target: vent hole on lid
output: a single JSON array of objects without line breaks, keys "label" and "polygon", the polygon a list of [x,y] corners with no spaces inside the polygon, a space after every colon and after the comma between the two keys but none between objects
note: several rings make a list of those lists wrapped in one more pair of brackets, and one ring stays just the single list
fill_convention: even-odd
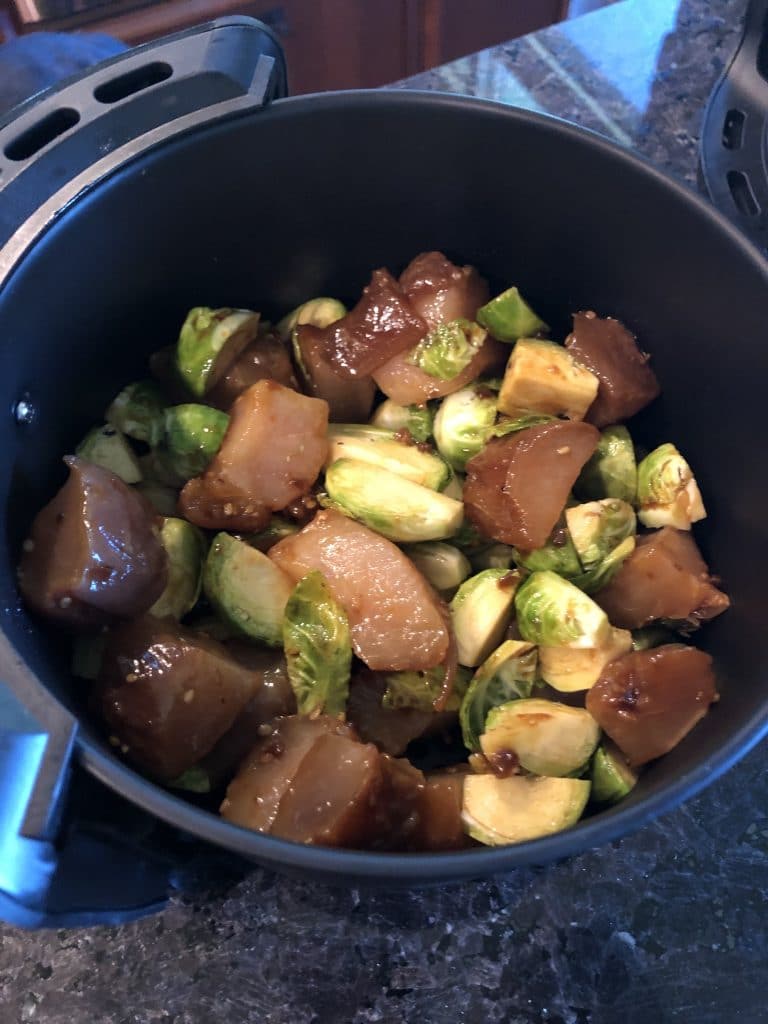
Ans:
[{"label": "vent hole on lid", "polygon": [[101,84],[94,91],[94,98],[99,102],[106,104],[112,104],[170,78],[173,73],[172,67],[164,62],[154,62],[126,73]]},{"label": "vent hole on lid", "polygon": [[745,116],[743,112],[737,109],[730,109],[726,115],[723,127],[722,143],[725,149],[736,150],[741,148],[743,140],[743,133],[745,120]]},{"label": "vent hole on lid", "polygon": [[48,144],[77,124],[80,119],[79,113],[71,108],[61,108],[52,112],[25,130],[5,147],[4,153],[7,158],[14,161],[20,161],[28,159]]},{"label": "vent hole on lid", "polygon": [[753,217],[761,211],[748,177],[743,171],[732,170],[727,173],[727,180],[733,200],[737,208],[743,215]]}]

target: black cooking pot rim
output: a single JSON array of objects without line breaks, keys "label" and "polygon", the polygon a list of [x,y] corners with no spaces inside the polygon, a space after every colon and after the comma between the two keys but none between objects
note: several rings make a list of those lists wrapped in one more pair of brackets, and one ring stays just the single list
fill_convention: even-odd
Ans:
[{"label": "black cooking pot rim", "polygon": [[[330,882],[351,879],[375,882],[440,883],[509,871],[517,867],[545,864],[615,840],[638,829],[700,791],[731,767],[768,733],[768,699],[764,707],[752,716],[713,756],[636,803],[619,805],[558,834],[516,845],[436,854],[387,854],[305,846],[241,828],[192,805],[147,780],[82,733],[77,740],[82,763],[102,783],[164,821],[212,843],[272,867],[312,873]],[[274,101],[270,109],[323,110],[345,107],[421,106],[438,107],[498,114],[511,122],[530,122],[575,144],[587,144],[607,159],[650,178],[718,227],[719,232],[761,271],[768,287],[768,265],[758,249],[712,206],[684,183],[674,180],[639,155],[594,132],[547,114],[518,109],[495,101],[425,91],[385,89],[316,94]],[[70,184],[68,198],[60,192],[24,226],[24,240],[37,239],[66,203],[105,181],[115,171],[145,154],[134,145],[125,152],[118,149]],[[205,114],[187,130],[203,130],[233,116],[248,116],[252,110],[224,111],[218,118]],[[271,116],[269,107],[254,116]]]}]

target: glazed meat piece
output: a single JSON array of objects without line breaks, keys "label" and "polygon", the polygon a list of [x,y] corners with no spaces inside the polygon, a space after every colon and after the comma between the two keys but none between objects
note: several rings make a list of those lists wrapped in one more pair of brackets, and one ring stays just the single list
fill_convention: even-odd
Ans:
[{"label": "glazed meat piece", "polygon": [[374,271],[370,282],[363,291],[361,299],[349,313],[324,329],[326,352],[339,375],[351,379],[370,376],[375,370],[400,352],[414,347],[427,332],[427,324],[412,308],[398,283],[385,268]]},{"label": "glazed meat piece", "polygon": [[202,761],[202,766],[206,771],[213,789],[232,778],[242,760],[262,738],[261,727],[278,717],[296,714],[295,695],[288,678],[286,661],[282,652],[266,649],[244,641],[232,640],[224,643],[227,653],[253,674],[254,694],[239,714],[231,726]]},{"label": "glazed meat piece", "polygon": [[300,843],[341,847],[366,846],[376,825],[375,812],[380,803],[383,783],[382,758],[375,746],[341,735],[328,733],[319,738],[306,754],[282,798],[271,830],[273,835]]},{"label": "glazed meat piece", "polygon": [[377,387],[371,377],[358,377],[352,380],[337,373],[326,351],[325,330],[308,324],[296,328],[296,335],[306,375],[306,387],[310,394],[328,402],[330,421],[336,423],[366,422],[370,415]]},{"label": "glazed meat piece", "polygon": [[412,741],[427,735],[439,734],[451,728],[457,722],[457,713],[426,711],[413,708],[390,708],[381,706],[386,686],[385,674],[362,670],[353,675],[347,706],[347,717],[363,741],[375,743],[380,750],[395,757],[401,756]]},{"label": "glazed meat piece", "polygon": [[148,616],[117,627],[109,636],[92,696],[92,704],[109,726],[128,759],[150,774],[164,781],[173,780],[205,756],[228,729],[255,693],[258,683],[256,674],[233,659],[221,644],[199,633],[194,633],[170,619],[158,619]]},{"label": "glazed meat piece", "polygon": [[55,497],[36,516],[24,545],[18,572],[19,586],[25,602],[33,611],[63,625],[86,628],[142,614],[159,598],[167,582],[167,559],[152,510],[141,496],[108,470],[73,456],[64,459],[69,469],[69,477]]},{"label": "glazed meat piece", "polygon": [[261,832],[270,832],[277,816],[280,804],[305,757],[320,737],[330,734],[345,737],[353,735],[350,727],[331,717],[323,716],[313,719],[303,716],[291,716],[274,720],[271,733],[263,737],[252,749],[241,765],[236,776],[229,785],[221,809],[222,816],[235,824]]},{"label": "glazed meat piece", "polygon": [[280,510],[310,490],[321,470],[327,455],[328,406],[326,402],[305,396],[272,380],[261,380],[242,393],[230,410],[230,421],[220,449],[202,476],[195,477],[186,484],[181,494],[180,505],[184,515],[195,524],[206,528],[251,531],[263,529],[269,521],[271,512]]},{"label": "glazed meat piece", "polygon": [[425,852],[455,850],[469,847],[473,844],[464,831],[461,815],[465,771],[450,772],[437,772],[427,775],[417,810],[416,824],[408,839],[410,849]]},{"label": "glazed meat piece", "polygon": [[489,336],[464,370],[451,379],[445,380],[431,376],[419,367],[408,362],[410,350],[397,355],[375,371],[373,375],[375,382],[385,395],[400,405],[421,404],[429,400],[452,394],[483,374],[503,368],[509,349]]},{"label": "glazed meat piece", "polygon": [[210,391],[205,396],[205,402],[227,412],[239,395],[249,387],[260,380],[267,379],[273,380],[289,388],[299,390],[288,350],[285,344],[275,334],[263,334],[256,338],[227,369]]},{"label": "glazed meat piece", "polygon": [[711,703],[717,699],[711,657],[703,652],[681,644],[670,644],[651,649],[627,654],[606,665],[599,680],[587,695],[586,708],[600,726],[625,754],[632,765],[639,766],[665,754],[678,744],[706,713]]},{"label": "glazed meat piece", "polygon": [[580,312],[573,315],[573,331],[564,344],[574,358],[593,373],[600,381],[597,397],[588,410],[586,420],[599,428],[626,420],[650,403],[660,392],[659,382],[648,363],[648,356],[639,350],[633,335],[618,321],[612,318],[600,318],[590,312]]},{"label": "glazed meat piece", "polygon": [[472,266],[459,267],[448,260],[442,253],[433,251],[420,254],[412,260],[399,277],[399,283],[414,310],[424,319],[430,329],[447,322],[461,318],[475,321],[478,308],[487,302],[490,296],[487,283]]},{"label": "glazed meat piece", "polygon": [[554,420],[493,440],[467,463],[467,476],[463,494],[467,516],[482,533],[498,541],[526,550],[537,549],[545,544],[564,508],[572,487],[582,468],[596,448],[600,435],[596,428],[583,422]]},{"label": "glazed meat piece", "polygon": [[636,548],[609,583],[595,595],[595,600],[605,611],[614,627],[636,629],[658,619],[685,621],[693,627],[723,612],[729,605],[729,598],[711,582],[707,567],[692,536],[687,532],[669,526],[637,538]]},{"label": "glazed meat piece", "polygon": [[442,663],[448,653],[449,637],[439,598],[412,563],[395,544],[359,523],[335,511],[325,509],[298,533],[284,539],[270,549],[268,556],[296,582],[313,570],[318,570],[324,575],[333,596],[344,608],[349,620],[354,651],[370,668],[384,670],[427,669]]}]

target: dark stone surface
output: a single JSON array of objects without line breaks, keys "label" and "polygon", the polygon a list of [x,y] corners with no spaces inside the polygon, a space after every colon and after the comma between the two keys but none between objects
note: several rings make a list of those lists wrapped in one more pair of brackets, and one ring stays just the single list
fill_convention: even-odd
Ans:
[{"label": "dark stone surface", "polygon": [[[768,976],[768,777],[762,747],[695,800],[632,837],[557,865],[521,871],[502,879],[418,892],[371,893],[293,881],[228,860],[200,864],[162,914],[119,927],[28,933],[8,927],[0,929],[0,1022],[52,1024],[331,1024],[539,1024],[757,1024],[768,1019],[765,994]],[[467,92],[548,109],[635,145],[661,166],[693,182],[698,128],[704,99],[736,43],[744,3],[725,0],[628,0],[569,25],[494,49],[414,80],[416,86]]]}]

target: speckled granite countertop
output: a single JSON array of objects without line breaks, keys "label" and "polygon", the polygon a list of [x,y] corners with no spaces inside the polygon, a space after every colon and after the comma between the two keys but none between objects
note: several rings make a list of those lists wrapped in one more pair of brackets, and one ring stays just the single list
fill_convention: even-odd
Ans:
[{"label": "speckled granite countertop", "polygon": [[[768,777],[763,746],[697,799],[633,837],[552,867],[521,871],[501,880],[424,891],[377,894],[329,889],[282,878],[226,860],[214,867],[204,865],[162,914],[120,927],[32,933],[0,928],[0,1022],[49,1024],[386,1024],[668,1024],[758,1024],[767,1020],[768,944]],[[745,0],[627,0],[577,21],[507,44],[418,77],[404,85],[469,93],[554,112],[635,146],[663,168],[694,182],[698,131],[703,103],[736,42]]]}]

